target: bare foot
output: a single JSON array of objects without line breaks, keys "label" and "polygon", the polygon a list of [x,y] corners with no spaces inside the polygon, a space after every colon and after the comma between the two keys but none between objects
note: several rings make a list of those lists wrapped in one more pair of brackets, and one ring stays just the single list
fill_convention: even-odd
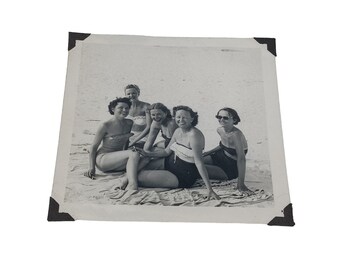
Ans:
[{"label": "bare foot", "polygon": [[122,191],[123,189],[124,191],[127,186],[128,184],[128,179],[125,173],[124,175],[119,178],[118,180],[120,181]]},{"label": "bare foot", "polygon": [[125,189],[128,190],[138,190],[138,186],[132,183],[128,183]]},{"label": "bare foot", "polygon": [[237,188],[241,193],[248,195],[251,195],[256,194],[254,192],[249,189],[248,188],[245,184],[241,184],[240,186],[238,183]]}]

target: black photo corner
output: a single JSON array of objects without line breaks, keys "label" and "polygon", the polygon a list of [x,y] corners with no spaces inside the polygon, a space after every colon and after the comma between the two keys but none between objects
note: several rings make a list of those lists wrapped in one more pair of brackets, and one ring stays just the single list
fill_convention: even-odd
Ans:
[{"label": "black photo corner", "polygon": [[76,44],[76,40],[84,40],[92,34],[88,33],[81,33],[73,32],[69,32],[69,38],[68,47],[68,51],[69,51],[73,48],[74,48]]},{"label": "black photo corner", "polygon": [[271,53],[276,57],[277,56],[276,51],[276,43],[275,38],[260,38],[256,37],[254,38],[258,43],[262,44],[266,44],[267,46],[267,50]]},{"label": "black photo corner", "polygon": [[66,213],[60,213],[59,210],[59,206],[58,202],[51,197],[50,196],[50,200],[48,214],[47,220],[50,222],[51,221],[74,221],[74,219],[70,214]]}]

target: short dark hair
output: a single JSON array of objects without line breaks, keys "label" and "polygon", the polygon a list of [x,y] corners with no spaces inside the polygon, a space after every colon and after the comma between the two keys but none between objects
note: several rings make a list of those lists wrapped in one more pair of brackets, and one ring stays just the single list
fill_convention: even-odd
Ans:
[{"label": "short dark hair", "polygon": [[193,119],[192,123],[191,124],[193,127],[197,125],[198,123],[198,113],[193,111],[190,107],[182,105],[180,105],[173,108],[173,115],[175,116],[177,111],[182,110],[184,110],[190,113],[190,114]]},{"label": "short dark hair", "polygon": [[158,109],[162,110],[166,115],[167,120],[168,119],[172,119],[172,116],[170,111],[164,104],[160,103],[154,103],[148,107],[148,111],[151,112],[149,111],[154,109]]},{"label": "short dark hair", "polygon": [[117,96],[117,98],[111,101],[108,106],[109,113],[112,115],[114,115],[114,109],[117,105],[119,103],[126,103],[130,109],[131,105],[131,103],[130,99],[125,97],[121,98],[118,98]]},{"label": "short dark hair", "polygon": [[225,107],[221,109],[217,112],[216,116],[218,116],[220,111],[224,110],[225,111],[226,111],[232,116],[234,121],[234,125],[237,125],[241,120],[237,112],[235,112],[237,111],[231,108]]},{"label": "short dark hair", "polygon": [[140,87],[139,89],[138,85],[134,84],[128,84],[124,89],[125,94],[126,92],[126,90],[129,89],[135,89],[138,93],[139,96],[140,94]]}]

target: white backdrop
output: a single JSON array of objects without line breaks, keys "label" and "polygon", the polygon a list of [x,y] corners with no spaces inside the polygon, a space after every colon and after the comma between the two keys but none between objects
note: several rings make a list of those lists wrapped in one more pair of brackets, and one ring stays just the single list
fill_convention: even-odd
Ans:
[{"label": "white backdrop", "polygon": [[[28,1],[13,1],[1,5],[0,13],[1,32],[0,41],[2,146],[3,151],[1,201],[1,239],[2,257],[0,267],[4,269],[39,268],[60,269],[91,269],[95,268],[128,269],[212,269],[217,268],[286,269],[292,267],[310,267],[332,269],[337,263],[337,249],[335,245],[339,243],[337,219],[339,200],[336,194],[339,189],[339,181],[337,171],[339,147],[337,141],[340,135],[337,127],[339,82],[338,77],[340,60],[338,46],[340,40],[336,26],[340,21],[334,1],[225,1],[187,2],[174,0],[170,1],[72,1],[64,2]],[[53,178],[66,72],[68,31],[103,34],[127,34],[165,36],[233,37],[275,37],[277,42],[277,61],[278,81],[290,192],[296,226],[292,228],[257,225],[224,224],[92,222],[82,221],[67,223],[47,223],[46,219]]]}]

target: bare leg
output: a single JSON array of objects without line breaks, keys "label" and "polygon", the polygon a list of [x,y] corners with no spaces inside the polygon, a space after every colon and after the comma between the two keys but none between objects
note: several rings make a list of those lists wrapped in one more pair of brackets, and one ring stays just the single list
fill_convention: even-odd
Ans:
[{"label": "bare leg", "polygon": [[104,171],[104,172],[108,171],[117,170],[127,170],[126,176],[121,179],[122,183],[126,184],[126,180],[128,179],[128,183],[127,188],[130,189],[138,189],[137,180],[137,172],[143,168],[144,166],[148,164],[150,160],[146,158],[141,159],[139,153],[131,150],[127,150],[123,151],[119,151],[115,152],[107,153],[103,155],[99,155],[96,160],[96,163],[100,170]]},{"label": "bare leg", "polygon": [[213,161],[210,155],[206,156],[203,157],[204,164],[213,165]]},{"label": "bare leg", "polygon": [[[127,189],[136,189],[134,184],[131,184],[128,186],[129,181],[127,173],[120,177],[122,184],[122,189],[125,189],[127,186]],[[142,169],[150,163],[150,159],[149,158],[141,157],[138,164],[137,172],[141,171]],[[136,162],[135,160],[134,162]],[[138,185],[138,182],[137,183]]]},{"label": "bare leg", "polygon": [[224,180],[228,180],[228,176],[226,174],[220,167],[213,165],[208,165],[206,164],[205,166],[207,170],[209,178],[209,179]]},{"label": "bare leg", "polygon": [[141,158],[140,154],[136,151],[131,151],[129,157],[126,167],[126,170],[127,174],[126,174],[128,181],[127,189],[136,190],[138,189],[138,185],[137,176],[138,172],[143,168],[150,162],[150,158]]},{"label": "bare leg", "polygon": [[165,170],[164,163],[164,158],[160,158],[158,159],[154,159],[149,162],[144,168],[144,170]]},{"label": "bare leg", "polygon": [[139,162],[138,165],[138,172],[141,170],[150,163],[151,159],[146,157],[141,157]]},{"label": "bare leg", "polygon": [[104,172],[124,170],[126,167],[127,162],[132,151],[133,150],[123,150],[125,151],[120,151],[107,153],[103,154],[97,156],[96,160],[96,164],[99,169]]},{"label": "bare leg", "polygon": [[210,155],[203,157],[205,166],[208,172],[209,177],[210,179],[223,180],[228,180],[228,177],[224,171],[219,167],[215,165]]},{"label": "bare leg", "polygon": [[138,175],[138,185],[143,187],[154,188],[177,188],[179,184],[176,176],[170,172],[165,170],[142,170]]},{"label": "bare leg", "polygon": [[155,147],[161,148],[164,149],[165,147],[165,141],[163,141],[165,140],[161,141],[156,144],[155,143]]},{"label": "bare leg", "polygon": [[138,152],[132,151],[131,151],[126,165],[126,169],[128,181],[127,189],[137,190],[138,189],[137,176],[138,168],[138,164],[140,160],[140,156]]},{"label": "bare leg", "polygon": [[[137,161],[138,163],[137,172],[138,172],[144,168],[150,161],[150,159],[148,158],[140,158],[139,163],[138,161],[138,157],[133,157],[132,156],[131,161],[129,157],[131,164],[128,164],[132,166],[132,167],[136,165]],[[129,170],[129,173],[127,173],[120,177],[120,180],[122,184],[122,189],[136,189],[135,185],[133,181],[130,181],[130,185],[128,187],[129,181],[128,175],[133,178],[134,177],[132,174],[132,177]]]}]

